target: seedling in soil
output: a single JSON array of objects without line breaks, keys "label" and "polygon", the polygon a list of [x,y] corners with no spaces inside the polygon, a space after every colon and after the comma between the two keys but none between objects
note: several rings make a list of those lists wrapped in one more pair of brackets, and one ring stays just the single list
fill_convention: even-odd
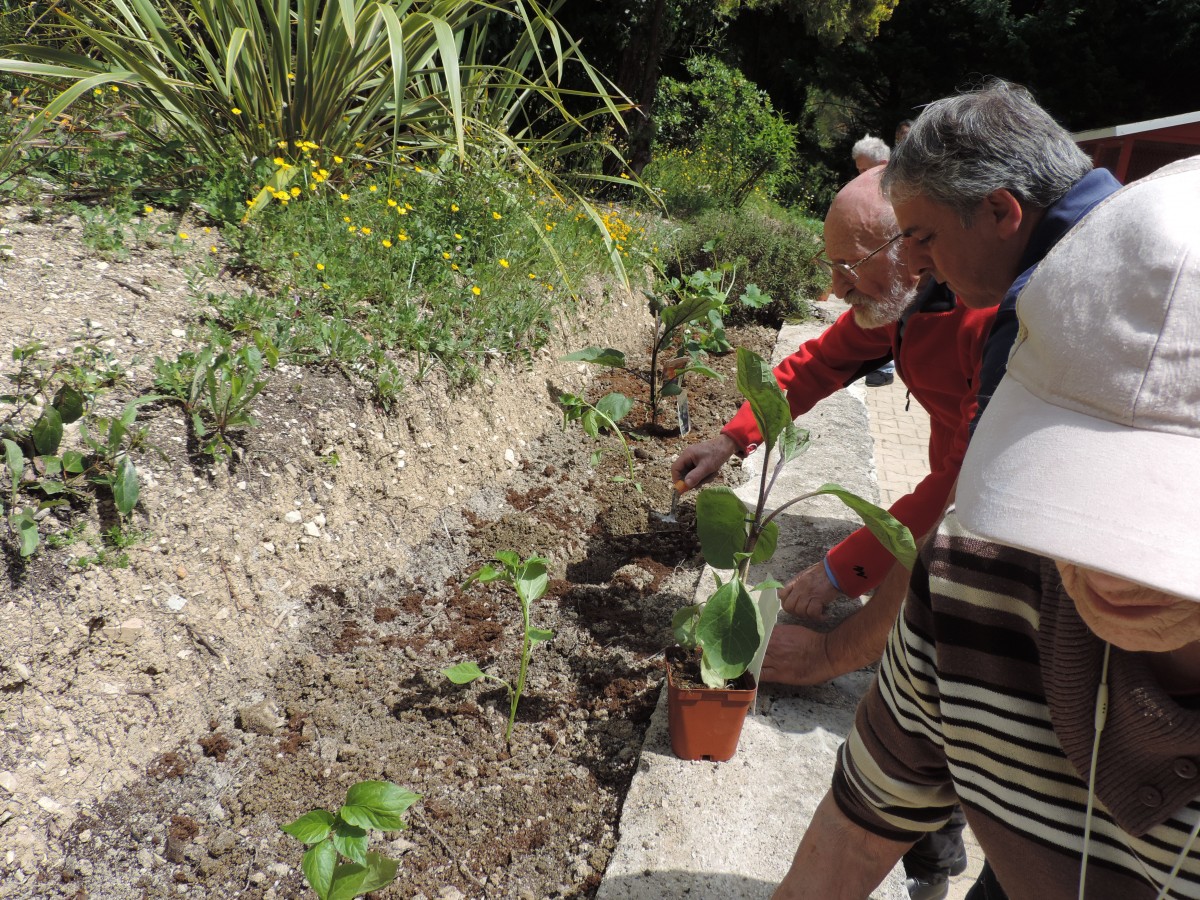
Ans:
[{"label": "seedling in soil", "polygon": [[[917,553],[911,532],[885,510],[832,483],[790,500],[766,515],[766,500],[785,464],[807,448],[808,434],[795,428],[789,406],[769,364],[750,350],[737,350],[737,386],[750,405],[766,448],[756,507],[750,512],[729,487],[711,486],[700,493],[696,505],[697,529],[703,556],[713,569],[736,570],[726,583],[717,578],[717,589],[705,602],[683,608],[674,615],[671,625],[679,645],[690,652],[701,648],[701,677],[707,686],[720,689],[743,674],[753,661],[765,637],[761,612],[751,593],[782,585],[770,581],[748,588],[749,565],[768,561],[774,554],[780,531],[775,519],[792,505],[821,494],[834,495],[861,517],[868,529],[905,567],[911,569]],[[774,450],[779,454],[773,469],[768,464]]]},{"label": "seedling in soil", "polygon": [[[281,829],[309,846],[302,859],[302,870],[308,883],[320,900],[348,900],[391,884],[396,875],[398,863],[367,849],[371,831],[391,831],[408,828],[402,816],[421,796],[389,782],[363,781],[350,787],[344,804],[333,815],[322,808],[310,811]],[[350,861],[339,864],[339,856]]]},{"label": "seedling in soil", "polygon": [[[635,475],[633,457],[627,439],[617,424],[632,410],[633,402],[621,393],[609,393],[593,406],[580,396],[571,394],[560,395],[559,403],[563,410],[563,431],[574,421],[578,421],[584,432],[595,440],[599,440],[601,428],[607,428],[617,435],[623,448],[628,470],[628,480],[640,493],[642,488]],[[591,465],[597,465],[603,451],[597,450],[591,455]],[[625,476],[615,476],[614,481],[625,481]]]},{"label": "seedling in soil", "polygon": [[480,678],[497,681],[507,689],[510,705],[510,712],[505,735],[505,745],[509,744],[519,701],[524,689],[531,651],[536,644],[550,640],[554,635],[552,631],[535,628],[530,625],[530,606],[544,595],[548,585],[547,559],[534,555],[523,561],[512,551],[499,551],[494,558],[503,567],[498,569],[489,564],[484,566],[469,578],[467,585],[477,581],[483,583],[502,580],[512,586],[520,601],[524,628],[518,677],[515,686],[505,679],[483,672],[475,662],[466,661],[442,671],[455,684],[468,684]]}]

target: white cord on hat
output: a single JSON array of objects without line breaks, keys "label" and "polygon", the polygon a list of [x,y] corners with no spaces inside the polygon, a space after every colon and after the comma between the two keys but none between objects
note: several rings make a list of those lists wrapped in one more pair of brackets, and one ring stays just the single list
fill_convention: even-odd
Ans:
[{"label": "white cord on hat", "polygon": [[[1095,786],[1100,738],[1107,719],[1108,707],[1108,683],[1107,679],[1111,645],[1106,642],[1104,652],[1100,682],[1097,691],[1094,719],[1095,730],[1088,783],[1088,793],[1078,894],[1079,900],[1085,900],[1085,881],[1090,848],[1091,828],[1095,797]],[[1198,817],[1187,842],[1177,856],[1172,870],[1156,896],[1156,900],[1164,900],[1178,873],[1200,834],[1200,817]],[[1154,879],[1147,874],[1148,879],[1154,884]]]}]

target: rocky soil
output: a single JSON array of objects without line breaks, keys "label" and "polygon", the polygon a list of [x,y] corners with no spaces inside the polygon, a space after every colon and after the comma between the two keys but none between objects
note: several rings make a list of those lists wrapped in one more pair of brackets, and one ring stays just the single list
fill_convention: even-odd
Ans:
[{"label": "rocky soil", "polygon": [[[278,828],[313,807],[337,808],[350,784],[366,779],[391,780],[421,794],[407,829],[376,840],[374,848],[401,861],[398,881],[375,896],[415,898],[592,898],[614,846],[619,812],[658,693],[672,612],[690,600],[700,568],[690,503],[683,502],[677,526],[660,521],[669,504],[669,463],[684,441],[712,435],[738,404],[732,380],[691,384],[692,437],[680,439],[670,407],[655,427],[640,406],[631,416],[640,492],[612,480],[624,466],[615,437],[601,439],[604,457],[592,466],[593,443],[576,428],[562,433],[555,397],[567,390],[597,398],[614,387],[645,397],[644,387],[626,376],[595,382],[584,366],[558,361],[562,352],[595,343],[640,352],[651,327],[640,297],[597,286],[556,341],[523,370],[492,362],[478,385],[457,393],[434,381],[409,387],[399,407],[384,413],[339,372],[279,365],[256,405],[257,420],[229,467],[195,453],[177,407],[152,403],[138,414],[152,448],[136,458],[143,490],[132,524],[142,535],[124,568],[78,562],[94,554],[102,510],[75,507],[46,530],[86,523],[82,537],[24,562],[7,552],[0,615],[0,898],[309,897],[298,865],[304,847]],[[0,377],[13,371],[10,348],[35,337],[57,350],[85,331],[102,341],[129,379],[103,401],[114,408],[151,389],[153,360],[199,346],[207,291],[245,289],[226,274],[201,275],[198,264],[220,240],[192,224],[186,249],[144,244],[121,258],[99,255],[82,243],[79,219],[0,209],[0,244],[10,248],[0,268]],[[549,557],[553,576],[548,594],[532,611],[533,624],[556,634],[536,650],[510,747],[504,744],[507,698],[494,681],[456,688],[440,671],[467,658],[511,680],[520,647],[521,608],[501,586],[463,583],[499,549]],[[774,333],[752,327],[733,334],[734,344],[768,352]]]}]

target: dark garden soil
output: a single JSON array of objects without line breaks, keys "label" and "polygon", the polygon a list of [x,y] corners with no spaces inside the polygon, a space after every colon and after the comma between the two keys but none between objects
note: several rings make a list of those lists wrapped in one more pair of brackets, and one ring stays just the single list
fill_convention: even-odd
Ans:
[{"label": "dark garden soil", "polygon": [[[191,453],[177,409],[150,406],[141,419],[162,455],[139,460],[144,496],[134,523],[147,534],[125,570],[71,565],[90,547],[47,548],[25,566],[8,555],[0,624],[0,898],[309,897],[299,866],[303,846],[278,828],[314,807],[337,808],[350,784],[366,779],[391,780],[422,795],[408,815],[410,829],[374,838],[373,848],[401,862],[396,883],[372,896],[406,898],[593,898],[616,842],[619,813],[659,691],[672,613],[690,600],[700,569],[691,496],[680,503],[677,525],[660,521],[670,504],[669,463],[685,442],[712,436],[737,407],[732,355],[712,360],[726,381],[690,380],[691,437],[678,437],[672,400],[654,426],[640,403],[627,421],[642,492],[613,480],[626,466],[615,436],[593,443],[575,426],[563,433],[552,398],[564,390],[646,396],[646,386],[620,371],[595,378],[557,355],[588,343],[622,347],[641,367],[650,319],[634,296],[590,303],[579,315],[581,329],[523,371],[491,366],[478,386],[456,395],[434,385],[412,388],[396,411],[374,409],[361,389],[337,372],[280,367],[258,406],[261,426],[246,433],[237,461],[219,472]],[[66,343],[83,309],[101,322],[139,389],[148,388],[148,362],[205,317],[154,250],[101,267],[93,294],[86,277],[98,264],[70,235],[71,223],[35,223],[9,216],[13,265],[0,271],[15,302],[1,331]],[[522,617],[517,599],[499,584],[463,584],[499,549],[548,557],[553,580],[530,620],[555,636],[535,649],[510,746],[502,740],[509,705],[494,681],[456,687],[440,671],[465,659],[511,681],[517,672]],[[732,343],[769,354],[775,332],[753,327],[731,330]],[[136,264],[148,271],[120,276],[143,291],[123,291],[111,271]]]}]

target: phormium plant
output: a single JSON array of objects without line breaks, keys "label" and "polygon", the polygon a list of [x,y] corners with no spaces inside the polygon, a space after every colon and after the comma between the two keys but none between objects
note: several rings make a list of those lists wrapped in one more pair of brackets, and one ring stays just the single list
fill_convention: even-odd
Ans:
[{"label": "phormium plant", "polygon": [[[797,503],[822,494],[835,496],[861,517],[869,531],[906,567],[911,569],[917,553],[910,531],[886,511],[833,483],[791,499],[767,514],[766,503],[770,492],[783,467],[807,447],[808,434],[795,428],[786,397],[778,386],[770,364],[749,350],[738,348],[737,387],[750,405],[766,448],[756,505],[750,511],[729,487],[713,486],[702,490],[696,501],[697,530],[704,558],[714,569],[734,570],[728,581],[717,580],[717,589],[704,603],[687,606],[676,613],[671,624],[679,645],[690,651],[701,649],[701,677],[708,687],[719,688],[743,674],[753,661],[763,641],[764,628],[758,604],[751,593],[781,585],[773,580],[749,587],[749,565],[769,561],[775,552],[779,531],[776,517]],[[769,464],[774,451],[778,455],[773,467]]]},{"label": "phormium plant", "polygon": [[442,671],[455,684],[468,684],[480,678],[492,680],[504,685],[508,693],[510,708],[504,743],[509,743],[519,702],[525,686],[527,671],[532,649],[536,644],[550,640],[554,635],[552,631],[532,627],[530,623],[530,606],[544,595],[548,585],[547,559],[534,555],[522,561],[518,555],[510,551],[496,552],[495,560],[501,564],[500,569],[488,564],[472,575],[467,584],[475,582],[487,583],[500,580],[509,584],[517,595],[521,606],[523,625],[522,645],[518,675],[515,685],[500,677],[483,672],[475,662],[466,661]]}]

